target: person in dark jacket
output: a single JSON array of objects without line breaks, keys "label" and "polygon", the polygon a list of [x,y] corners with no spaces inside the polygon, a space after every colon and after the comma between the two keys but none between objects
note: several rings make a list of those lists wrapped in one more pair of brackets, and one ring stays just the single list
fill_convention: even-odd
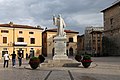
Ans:
[{"label": "person in dark jacket", "polygon": [[11,53],[12,59],[12,66],[15,67],[16,61],[16,55],[14,50],[12,55]]},{"label": "person in dark jacket", "polygon": [[18,52],[18,56],[19,66],[23,65],[22,64],[22,51],[20,51]]}]

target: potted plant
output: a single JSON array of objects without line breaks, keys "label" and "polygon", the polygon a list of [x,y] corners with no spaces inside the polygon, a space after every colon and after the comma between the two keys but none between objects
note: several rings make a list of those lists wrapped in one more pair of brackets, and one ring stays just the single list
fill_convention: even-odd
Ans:
[{"label": "potted plant", "polygon": [[84,55],[82,61],[81,59],[82,65],[85,67],[83,68],[88,68],[90,66],[91,62],[92,62],[91,57],[90,55]]},{"label": "potted plant", "polygon": [[75,60],[79,62],[81,62],[82,57],[81,54],[76,54],[75,56]]},{"label": "potted plant", "polygon": [[35,69],[39,66],[40,62],[39,58],[37,57],[32,57],[29,62],[30,65],[32,69]]}]

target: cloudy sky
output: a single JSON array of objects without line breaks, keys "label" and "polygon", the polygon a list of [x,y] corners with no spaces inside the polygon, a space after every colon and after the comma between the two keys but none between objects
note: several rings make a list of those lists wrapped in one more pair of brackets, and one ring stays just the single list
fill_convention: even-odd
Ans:
[{"label": "cloudy sky", "polygon": [[9,23],[11,20],[14,23],[19,24],[23,24],[35,26],[39,25],[43,27],[53,28],[57,28],[53,25],[52,19],[52,15],[56,15],[61,14],[65,21],[67,26],[66,29],[76,30],[77,31],[81,34],[84,33],[84,30],[86,26],[103,26],[103,20],[102,13],[100,11],[111,5],[115,0],[0,0],[0,23]]}]

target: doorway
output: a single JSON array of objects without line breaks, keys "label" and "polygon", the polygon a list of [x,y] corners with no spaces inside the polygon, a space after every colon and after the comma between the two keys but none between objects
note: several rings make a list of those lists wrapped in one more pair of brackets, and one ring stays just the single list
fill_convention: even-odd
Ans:
[{"label": "doorway", "polygon": [[23,51],[21,47],[18,51],[17,49],[17,56],[20,52],[22,54],[22,58],[24,58],[24,49]]},{"label": "doorway", "polygon": [[69,52],[69,56],[73,56],[73,49],[74,48],[70,47]]},{"label": "doorway", "polygon": [[7,51],[2,51],[2,58],[6,52],[7,53],[9,52]]},{"label": "doorway", "polygon": [[54,55],[54,47],[52,50],[52,58]]}]

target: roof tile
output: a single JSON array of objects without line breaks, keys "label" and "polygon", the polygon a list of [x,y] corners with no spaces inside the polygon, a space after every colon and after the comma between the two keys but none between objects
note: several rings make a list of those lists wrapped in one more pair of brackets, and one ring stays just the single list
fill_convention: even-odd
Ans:
[{"label": "roof tile", "polygon": [[43,30],[43,28],[34,27],[32,26],[24,25],[12,24],[0,24],[0,27],[4,27],[15,28],[20,28],[33,29],[38,29]]}]

